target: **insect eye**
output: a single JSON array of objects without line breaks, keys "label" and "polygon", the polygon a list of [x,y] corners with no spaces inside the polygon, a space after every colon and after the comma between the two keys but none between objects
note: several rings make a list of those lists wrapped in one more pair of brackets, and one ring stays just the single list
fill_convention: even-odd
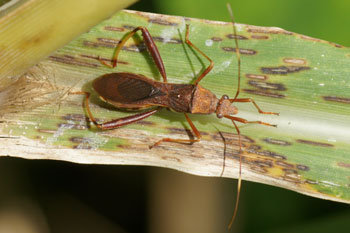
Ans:
[{"label": "insect eye", "polygon": [[222,118],[224,116],[220,113],[218,113],[217,116],[218,118]]},{"label": "insect eye", "polygon": [[228,100],[226,99],[229,99],[228,95],[224,95],[223,94],[222,99]]}]

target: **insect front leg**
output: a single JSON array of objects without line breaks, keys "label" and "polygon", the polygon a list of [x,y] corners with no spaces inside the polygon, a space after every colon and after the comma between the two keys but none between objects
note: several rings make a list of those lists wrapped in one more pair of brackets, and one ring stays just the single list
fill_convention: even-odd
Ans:
[{"label": "insect front leg", "polygon": [[160,140],[148,148],[150,148],[151,149],[156,146],[163,142],[169,142],[186,143],[190,143],[199,142],[201,139],[201,135],[200,133],[194,125],[193,123],[186,113],[184,113],[185,116],[192,130],[197,138],[198,139],[180,139],[164,138]]},{"label": "insect front leg", "polygon": [[114,55],[112,59],[112,64],[110,64],[99,58],[99,61],[103,64],[111,68],[112,68],[116,67],[117,63],[117,59],[120,52],[127,40],[131,38],[136,32],[140,30],[142,32],[142,36],[145,44],[153,59],[165,83],[167,82],[167,78],[164,65],[161,57],[157,47],[150,34],[147,28],[145,27],[139,26],[126,35],[119,43],[115,50]]},{"label": "insect front leg", "polygon": [[251,102],[256,108],[260,114],[268,114],[279,115],[279,113],[273,112],[265,112],[260,109],[260,108],[252,98],[238,98],[234,99],[230,99],[231,104],[233,102],[242,102],[246,103],[247,102]]},{"label": "insect front leg", "polygon": [[268,126],[277,127],[277,125],[270,124],[265,122],[259,121],[249,121],[243,118],[236,117],[230,116],[223,116],[226,118],[236,121],[246,124],[251,124],[251,123],[255,124],[259,124]]},{"label": "insect front leg", "polygon": [[118,128],[122,126],[137,122],[138,121],[142,120],[156,113],[159,109],[160,108],[158,108],[148,111],[125,117],[116,119],[102,123],[98,123],[92,113],[89,106],[89,101],[90,93],[86,92],[76,92],[70,94],[76,94],[85,95],[84,104],[86,110],[89,118],[91,122],[99,128],[103,130],[106,130]]}]

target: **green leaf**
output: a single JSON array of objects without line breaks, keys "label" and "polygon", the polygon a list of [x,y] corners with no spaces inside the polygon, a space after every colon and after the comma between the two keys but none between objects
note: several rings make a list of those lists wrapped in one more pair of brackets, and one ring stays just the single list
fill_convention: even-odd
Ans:
[{"label": "green leaf", "polygon": [[[162,80],[152,60],[142,44],[142,38],[140,34],[130,39],[120,54],[118,67],[112,70],[102,65],[96,58],[111,60],[116,44],[132,29],[139,25],[147,27],[156,43],[165,65],[169,83],[191,83],[208,64],[207,60],[184,43],[185,25],[190,24],[190,40],[215,62],[215,68],[199,83],[220,97],[224,94],[234,96],[237,89],[237,59],[234,46],[232,23],[227,23],[130,11],[124,11],[103,22],[56,52],[14,83],[0,89],[0,95],[5,96],[8,103],[2,112],[4,121],[0,126],[3,142],[0,147],[1,155],[18,156],[39,159],[56,159],[82,163],[149,165],[167,167],[194,174],[208,176],[221,176],[224,153],[226,157],[224,177],[238,178],[239,158],[238,137],[232,122],[218,118],[214,115],[189,115],[203,136],[201,142],[188,145],[173,143],[164,143],[150,151],[148,147],[160,139],[166,137],[187,139],[189,127],[183,115],[165,109],[150,118],[115,130],[101,131],[92,126],[88,129],[82,105],[83,96],[66,94],[71,91],[91,91],[91,81],[102,74],[114,72],[130,72],[144,75],[158,81]],[[242,63],[241,98],[253,98],[264,111],[280,112],[280,116],[259,114],[251,103],[236,103],[239,110],[238,116],[251,121],[259,120],[279,126],[277,128],[255,124],[239,125],[244,149],[242,155],[243,179],[279,186],[312,196],[343,202],[350,203],[350,123],[350,90],[349,74],[350,49],[342,46],[279,29],[237,24]],[[90,106],[93,113],[100,122],[132,114],[118,110],[104,103],[93,93]]]}]

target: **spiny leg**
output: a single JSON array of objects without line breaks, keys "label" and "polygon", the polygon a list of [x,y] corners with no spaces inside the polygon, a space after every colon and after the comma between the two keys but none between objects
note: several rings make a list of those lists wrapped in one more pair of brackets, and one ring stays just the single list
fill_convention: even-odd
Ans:
[{"label": "spiny leg", "polygon": [[155,109],[145,112],[125,117],[116,119],[102,123],[98,123],[92,113],[89,106],[89,101],[90,93],[86,92],[75,92],[69,94],[74,94],[85,95],[84,104],[86,110],[89,118],[97,127],[103,130],[115,129],[116,128],[136,122],[144,119],[156,113],[159,109],[159,108]]},{"label": "spiny leg", "polygon": [[201,135],[200,133],[194,125],[193,123],[186,113],[184,113],[185,116],[192,130],[197,138],[198,139],[180,139],[164,138],[160,140],[151,146],[150,145],[150,149],[151,149],[156,146],[163,142],[169,142],[186,143],[190,143],[199,142],[201,139]]},{"label": "spiny leg", "polygon": [[279,113],[271,112],[265,112],[260,109],[260,108],[252,98],[238,98],[234,99],[230,99],[231,104],[233,102],[242,102],[246,103],[247,102],[251,102],[256,108],[260,114],[268,114],[279,115]]},{"label": "spiny leg", "polygon": [[199,82],[211,71],[214,66],[214,62],[203,52],[189,40],[189,26],[187,23],[186,28],[186,34],[185,41],[186,43],[197,51],[207,59],[208,59],[210,63],[208,67],[200,74],[194,82],[194,85],[198,85]]},{"label": "spiny leg", "polygon": [[154,61],[159,71],[162,76],[165,83],[167,82],[167,78],[164,65],[161,57],[157,47],[150,34],[147,28],[141,26],[136,28],[126,35],[119,43],[115,50],[114,55],[112,59],[112,63],[110,64],[99,58],[98,58],[101,63],[111,68],[112,68],[116,67],[117,63],[117,59],[120,52],[127,40],[131,38],[136,32],[140,30],[142,32],[142,36],[144,40],[144,42]]}]

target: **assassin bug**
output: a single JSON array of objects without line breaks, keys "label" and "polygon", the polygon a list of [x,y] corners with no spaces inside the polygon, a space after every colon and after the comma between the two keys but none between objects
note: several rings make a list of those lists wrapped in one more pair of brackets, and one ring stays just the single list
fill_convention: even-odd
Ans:
[{"label": "assassin bug", "polygon": [[[199,85],[200,81],[212,70],[214,63],[208,56],[189,40],[189,25],[186,25],[186,33],[185,40],[186,44],[194,49],[210,62],[209,66],[196,78],[193,84],[178,84],[168,83],[164,65],[159,52],[147,28],[141,26],[134,29],[125,36],[119,43],[116,48],[111,64],[106,62],[99,57],[98,60],[103,64],[111,68],[116,68],[118,56],[127,40],[131,38],[137,31],[141,31],[144,42],[158,69],[163,79],[163,82],[155,81],[142,75],[127,72],[111,73],[103,75],[93,81],[92,86],[102,100],[118,108],[123,109],[135,110],[150,109],[144,112],[102,123],[98,123],[92,114],[89,105],[89,99],[90,93],[86,92],[80,92],[76,94],[85,94],[84,104],[89,118],[98,128],[105,130],[113,129],[136,122],[151,116],[163,108],[168,108],[176,112],[183,113],[193,132],[197,139],[180,139],[164,138],[149,147],[152,148],[163,142],[192,143],[201,141],[201,135],[187,114],[209,114],[216,113],[218,118],[226,118],[231,120],[239,136],[239,142],[240,152],[242,151],[242,146],[240,136],[240,132],[235,122],[248,123],[253,123],[270,126],[277,126],[260,121],[249,121],[240,117],[232,116],[238,114],[238,108],[231,104],[235,102],[251,102],[260,114],[271,114],[278,115],[278,113],[262,111],[252,98],[238,98],[240,91],[240,72],[241,62],[236,30],[235,24],[232,11],[228,4],[228,9],[232,19],[238,65],[238,87],[234,98],[230,98],[225,94],[219,99],[210,91]],[[238,188],[235,207],[233,216],[229,225],[230,228],[237,213],[241,183],[241,167],[242,159],[240,154],[240,164],[239,171]]]}]

